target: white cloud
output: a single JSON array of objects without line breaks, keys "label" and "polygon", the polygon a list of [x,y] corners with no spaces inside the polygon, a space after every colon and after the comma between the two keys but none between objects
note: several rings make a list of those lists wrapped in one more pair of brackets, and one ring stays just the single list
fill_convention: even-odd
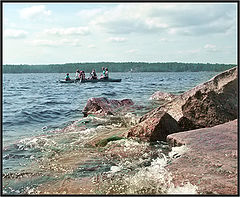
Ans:
[{"label": "white cloud", "polygon": [[177,33],[177,29],[175,28],[169,28],[168,33],[171,35],[173,35]]},{"label": "white cloud", "polygon": [[196,54],[201,52],[201,49],[199,48],[197,49],[183,50],[179,50],[178,53],[181,54]]},{"label": "white cloud", "polygon": [[166,38],[162,38],[160,39],[159,40],[159,41],[163,41],[163,42],[168,40]]},{"label": "white cloud", "polygon": [[207,44],[203,47],[197,48],[198,49],[183,50],[179,50],[178,53],[181,54],[197,54],[205,51],[206,52],[215,52],[219,51],[216,46],[216,45],[211,44]]},{"label": "white cloud", "polygon": [[131,50],[127,50],[126,53],[135,53],[139,50],[135,49],[129,49]]},{"label": "white cloud", "polygon": [[216,45],[211,44],[207,44],[204,46],[204,50],[205,49],[208,51],[212,52],[216,52],[217,50]]},{"label": "white cloud", "polygon": [[203,47],[206,49],[212,49],[216,48],[216,45],[211,44],[207,44]]},{"label": "white cloud", "polygon": [[110,37],[108,40],[112,42],[125,42],[127,39],[123,37]]},{"label": "white cloud", "polygon": [[195,49],[187,51],[191,54],[195,54],[200,53],[201,49]]},{"label": "white cloud", "polygon": [[236,26],[236,5],[232,4],[213,3],[211,4],[178,3],[174,4],[154,3],[142,3],[140,4],[122,4],[115,7],[110,10],[103,11],[101,15],[92,20],[91,24],[99,26],[105,29],[107,32],[116,34],[131,33],[152,33],[156,32],[158,33],[165,32],[170,34],[193,35],[198,35],[218,33],[225,33],[232,27]]},{"label": "white cloud", "polygon": [[112,10],[103,11],[102,14],[93,20],[91,22],[92,25],[96,25],[105,29],[107,32],[112,33],[120,34],[125,33],[142,32],[146,32],[150,33],[155,31],[159,31],[164,29],[168,26],[165,22],[160,19],[151,17],[148,16],[149,8],[150,10],[149,5],[152,5],[150,4],[122,4],[110,9]]},{"label": "white cloud", "polygon": [[104,11],[103,10],[99,8],[95,9],[90,9],[82,10],[77,13],[77,16],[80,16],[82,18],[87,18],[87,19],[95,17],[100,14],[102,14],[100,13]]},{"label": "white cloud", "polygon": [[21,9],[19,13],[20,13],[20,17],[24,19],[40,18],[44,17],[49,16],[51,15],[51,11],[46,9],[45,6],[46,5],[36,5],[38,6],[34,6]]},{"label": "white cloud", "polygon": [[23,30],[15,29],[6,29],[4,32],[4,37],[9,38],[14,38],[16,39],[21,38],[25,38],[28,34],[29,33]]},{"label": "white cloud", "polygon": [[160,28],[167,28],[168,26],[169,25],[163,22],[159,19],[155,18],[148,18],[144,21],[146,25],[149,29]]},{"label": "white cloud", "polygon": [[46,34],[55,35],[65,36],[63,35],[86,35],[90,33],[90,31],[88,27],[73,27],[69,28],[53,28],[44,30],[45,35]]},{"label": "white cloud", "polygon": [[174,42],[174,40],[172,39],[167,38],[163,37],[164,38],[160,38],[159,41],[162,42]]},{"label": "white cloud", "polygon": [[31,43],[35,46],[41,46],[50,47],[67,46],[81,46],[81,41],[78,39],[63,39],[55,40],[43,39],[39,39],[37,40],[33,40]]},{"label": "white cloud", "polygon": [[92,44],[88,45],[88,48],[96,48],[96,46]]},{"label": "white cloud", "polygon": [[17,28],[17,24],[13,22],[9,22],[11,21],[7,18],[3,18],[3,23],[2,23],[4,28]]}]

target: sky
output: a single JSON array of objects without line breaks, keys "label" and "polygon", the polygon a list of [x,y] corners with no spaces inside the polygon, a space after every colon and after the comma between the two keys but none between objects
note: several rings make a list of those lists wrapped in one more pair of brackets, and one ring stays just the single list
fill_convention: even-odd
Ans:
[{"label": "sky", "polygon": [[198,63],[214,63],[237,64],[237,3],[143,3],[46,3],[3,3],[3,16],[2,20],[3,38],[3,64],[56,64],[84,62],[173,62]]}]

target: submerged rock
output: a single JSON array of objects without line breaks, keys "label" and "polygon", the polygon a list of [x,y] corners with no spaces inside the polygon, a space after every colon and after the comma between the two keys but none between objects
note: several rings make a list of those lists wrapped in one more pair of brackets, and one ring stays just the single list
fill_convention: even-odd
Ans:
[{"label": "submerged rock", "polygon": [[197,186],[199,194],[217,194],[236,195],[238,191],[238,156],[237,123],[237,119],[211,128],[205,128],[172,134],[166,137],[171,146],[178,146],[183,144],[187,147],[187,151],[180,157],[175,160],[167,167],[168,171],[172,174],[173,180],[172,180],[175,186],[181,185],[185,182],[189,182],[192,184]]},{"label": "submerged rock", "polygon": [[152,116],[160,111],[165,111],[171,115],[175,120],[177,120],[182,130],[187,130],[206,127],[210,127],[227,122],[233,120],[237,118],[238,105],[237,98],[238,94],[237,83],[237,66],[214,77],[205,83],[201,84],[177,97],[173,100],[155,109],[143,116],[140,120],[140,122],[143,121]]},{"label": "submerged rock", "polygon": [[164,101],[166,102],[171,101],[178,96],[176,95],[172,95],[174,94],[158,91],[154,93],[150,98],[150,100]]},{"label": "submerged rock", "polygon": [[134,137],[139,138],[144,141],[165,141],[167,136],[168,135],[172,133],[180,131],[177,121],[174,119],[167,113],[163,111],[158,111],[158,112],[154,114],[154,115],[135,126],[130,129],[127,134],[127,137]]},{"label": "submerged rock", "polygon": [[98,98],[92,98],[88,99],[87,103],[82,112],[86,118],[89,114],[102,115],[114,115],[121,112],[126,111],[128,110],[130,106],[134,105],[133,101],[131,99],[115,100],[110,100],[106,98],[102,97]]}]

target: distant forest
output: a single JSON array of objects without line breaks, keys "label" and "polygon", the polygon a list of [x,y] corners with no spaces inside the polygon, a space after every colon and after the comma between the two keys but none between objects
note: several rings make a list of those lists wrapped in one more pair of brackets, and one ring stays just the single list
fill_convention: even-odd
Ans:
[{"label": "distant forest", "polygon": [[212,64],[206,63],[208,64],[196,63],[180,63],[176,62],[160,63],[156,63],[134,62],[101,62],[97,63],[72,63],[60,64],[38,65],[27,65],[23,64],[19,65],[3,65],[3,70],[2,68],[3,73],[75,73],[76,69],[83,70],[87,73],[91,72],[92,69],[96,69],[96,72],[101,72],[101,67],[108,67],[110,72],[183,72],[187,71],[191,72],[206,71],[223,71],[231,68],[237,66],[232,64]]}]

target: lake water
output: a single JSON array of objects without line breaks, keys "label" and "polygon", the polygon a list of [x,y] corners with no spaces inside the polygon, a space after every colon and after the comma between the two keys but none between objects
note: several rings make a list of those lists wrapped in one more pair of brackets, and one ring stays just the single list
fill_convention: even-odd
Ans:
[{"label": "lake water", "polygon": [[[109,99],[123,99],[127,98],[132,99],[135,104],[148,107],[154,104],[148,99],[155,91],[170,92],[168,93],[179,94],[194,87],[199,84],[208,80],[219,73],[215,72],[162,72],[156,73],[110,73],[110,78],[120,78],[123,80],[119,83],[86,83],[82,84],[76,83],[67,84],[57,83],[57,81],[65,78],[65,74],[61,73],[53,73],[9,74],[3,74],[3,99],[2,104],[3,110],[2,123],[3,151],[3,174],[15,174],[22,170],[22,166],[27,167],[32,161],[30,158],[36,157],[36,152],[40,149],[28,149],[21,146],[22,142],[30,139],[35,139],[39,136],[45,136],[51,131],[63,128],[75,121],[83,117],[81,111],[86,104],[88,99],[92,97],[105,97]],[[24,193],[24,187],[31,188],[31,184],[26,182],[14,189],[5,185],[4,193],[13,194]],[[75,73],[70,73],[70,77],[74,78]]]}]

